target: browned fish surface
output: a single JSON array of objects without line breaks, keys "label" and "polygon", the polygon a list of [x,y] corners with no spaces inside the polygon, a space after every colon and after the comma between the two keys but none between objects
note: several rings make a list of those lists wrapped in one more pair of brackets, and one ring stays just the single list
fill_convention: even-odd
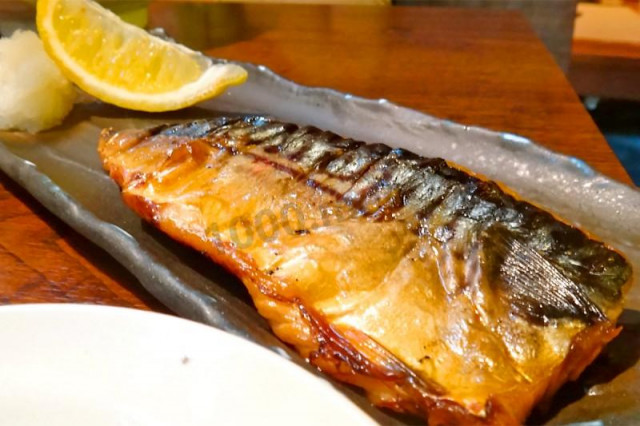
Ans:
[{"label": "browned fish surface", "polygon": [[343,139],[331,133],[257,117],[217,119],[149,130],[103,131],[99,149],[106,169],[121,187],[126,202],[144,218],[178,240],[204,252],[243,279],[260,313],[269,320],[274,332],[327,374],[364,388],[375,405],[417,414],[434,424],[515,424],[524,420],[536,402],[550,397],[565,381],[575,379],[619,331],[615,325],[632,272],[621,255],[539,209],[504,193],[496,184],[473,177],[438,159],[423,158],[402,150]]}]

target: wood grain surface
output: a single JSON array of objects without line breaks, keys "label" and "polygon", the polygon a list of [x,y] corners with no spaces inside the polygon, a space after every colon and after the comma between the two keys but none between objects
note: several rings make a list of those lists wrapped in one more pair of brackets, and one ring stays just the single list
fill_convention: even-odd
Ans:
[{"label": "wood grain surface", "polygon": [[[584,109],[563,74],[522,17],[514,12],[403,7],[290,6],[153,2],[149,6],[150,27],[162,27],[177,40],[215,56],[264,64],[279,73],[302,84],[327,87],[371,98],[382,98],[447,119],[521,134],[557,151],[584,159],[598,170],[625,183],[631,181]],[[159,310],[164,308],[141,288],[134,277],[107,255],[50,214],[5,175],[0,174],[0,303],[55,302],[95,303]],[[10,17],[10,12],[0,10],[0,19]]]},{"label": "wood grain surface", "polygon": [[0,304],[47,302],[51,303],[66,302],[102,304],[147,309],[163,312],[168,311],[141,287],[133,276],[100,248],[91,243],[49,212],[26,192],[0,171]]}]

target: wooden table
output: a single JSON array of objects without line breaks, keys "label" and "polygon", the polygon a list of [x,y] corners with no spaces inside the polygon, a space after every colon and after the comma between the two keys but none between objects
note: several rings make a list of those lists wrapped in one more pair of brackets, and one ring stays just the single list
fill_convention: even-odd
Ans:
[{"label": "wooden table", "polygon": [[[339,7],[317,6],[217,5],[210,4],[154,2],[149,5],[149,22],[152,27],[162,26],[177,40],[216,56],[265,64],[277,72],[302,84],[328,87],[370,98],[384,97],[394,102],[452,120],[521,134],[557,151],[581,157],[601,172],[626,183],[631,181],[584,109],[563,74],[522,17],[515,12],[459,10],[404,7]],[[134,277],[107,255],[42,208],[37,202],[5,176],[0,174],[0,303],[55,302],[75,302],[128,306],[142,309],[163,310],[162,306],[143,290]]]}]

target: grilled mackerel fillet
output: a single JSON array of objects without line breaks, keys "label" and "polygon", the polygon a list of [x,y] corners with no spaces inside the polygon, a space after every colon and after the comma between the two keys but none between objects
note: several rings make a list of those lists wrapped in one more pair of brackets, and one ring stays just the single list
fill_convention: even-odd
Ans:
[{"label": "grilled mackerel fillet", "polygon": [[424,158],[403,150],[341,138],[332,133],[258,117],[216,119],[144,130],[103,131],[99,147],[104,166],[121,188],[126,203],[145,219],[176,239],[199,250],[237,275],[245,283],[259,312],[269,321],[274,333],[327,374],[365,389],[373,404],[420,415],[431,424],[516,424],[522,422],[536,403],[549,397],[566,381],[575,379],[620,330],[615,326],[632,273],[623,256],[544,211],[503,192],[495,183],[472,176],[441,159]]}]

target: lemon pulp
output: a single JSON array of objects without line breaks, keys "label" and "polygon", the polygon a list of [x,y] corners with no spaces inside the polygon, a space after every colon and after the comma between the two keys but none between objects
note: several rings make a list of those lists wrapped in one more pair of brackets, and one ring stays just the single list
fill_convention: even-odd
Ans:
[{"label": "lemon pulp", "polygon": [[127,108],[149,111],[164,111],[185,107],[221,93],[230,86],[244,82],[247,77],[246,71],[237,65],[227,64],[213,64],[209,58],[178,44],[169,42],[153,36],[139,28],[124,22],[116,15],[90,0],[37,0],[37,21],[38,29],[46,50],[67,77],[84,90],[102,100]]}]

